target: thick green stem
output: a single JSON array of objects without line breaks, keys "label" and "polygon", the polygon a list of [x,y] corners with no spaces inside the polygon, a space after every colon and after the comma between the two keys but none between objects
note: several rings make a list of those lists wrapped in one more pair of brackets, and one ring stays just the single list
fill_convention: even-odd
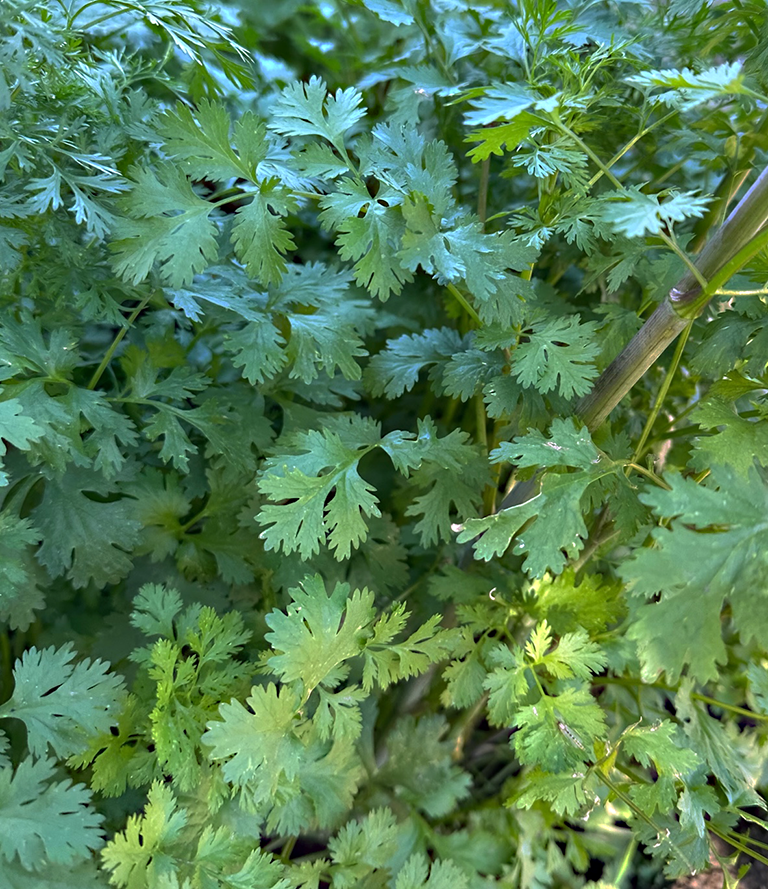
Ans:
[{"label": "thick green stem", "polygon": [[[708,243],[697,260],[697,267],[708,283],[703,289],[691,272],[687,272],[626,347],[601,375],[592,391],[582,398],[576,406],[575,413],[591,432],[598,428],[614,408],[693,319],[701,313],[711,298],[727,283],[728,279],[747,263],[759,250],[768,245],[768,229],[760,231],[768,218],[768,168],[766,168],[730,215],[722,227]],[[519,483],[505,496],[500,508],[505,509],[524,502],[537,493],[540,476],[539,472],[532,479]]]},{"label": "thick green stem", "polygon": [[696,265],[700,273],[709,283],[703,289],[690,271],[685,274],[624,350],[601,375],[592,391],[578,402],[575,412],[590,430],[596,429],[607,417],[613,409],[685,328],[690,320],[700,314],[711,297],[729,278],[760,248],[756,243],[750,243],[760,231],[768,218],[768,168],[762,173],[719,230],[706,245],[697,259]]}]

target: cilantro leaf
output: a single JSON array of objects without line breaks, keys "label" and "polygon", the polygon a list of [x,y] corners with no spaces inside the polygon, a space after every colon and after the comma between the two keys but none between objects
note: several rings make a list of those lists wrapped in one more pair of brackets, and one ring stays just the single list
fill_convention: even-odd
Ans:
[{"label": "cilantro leaf", "polygon": [[503,156],[506,148],[507,153],[513,152],[529,135],[534,126],[540,125],[539,119],[524,111],[519,111],[511,122],[492,126],[485,126],[467,134],[465,141],[479,143],[468,152],[468,157],[475,163],[485,160],[492,155]]},{"label": "cilantro leaf", "polygon": [[739,799],[747,806],[755,804],[760,798],[755,789],[757,764],[739,753],[746,739],[741,738],[735,724],[726,725],[709,714],[706,708],[693,700],[694,681],[685,676],[675,697],[675,707],[683,730],[693,748],[705,762],[724,790],[727,800],[732,803]]},{"label": "cilantro leaf", "polygon": [[399,294],[404,284],[414,279],[412,273],[404,267],[397,256],[405,226],[402,214],[389,203],[387,193],[377,195],[376,200],[372,199],[364,184],[351,180],[347,176],[340,185],[338,191],[324,196],[320,202],[322,224],[328,228],[334,227],[338,233],[336,241],[341,259],[354,261],[355,281],[381,300],[387,300],[392,293]]},{"label": "cilantro leaf", "polygon": [[654,784],[638,785],[632,788],[630,792],[633,798],[647,814],[652,814],[657,809],[663,813],[668,812],[676,802],[677,794],[675,783],[693,771],[700,763],[699,757],[691,750],[680,746],[681,740],[676,725],[667,719],[650,726],[635,726],[622,736],[622,749],[647,768],[652,764],[657,776]]},{"label": "cilantro leaf", "polygon": [[155,264],[159,262],[161,278],[171,286],[178,287],[189,283],[195,275],[215,260],[218,254],[216,223],[209,218],[214,206],[196,195],[183,172],[174,166],[169,164],[149,169],[134,167],[131,172],[135,187],[123,200],[123,209],[128,215],[118,219],[113,229],[115,239],[112,243],[115,270],[126,280],[136,284],[148,277]]},{"label": "cilantro leaf", "polygon": [[307,83],[291,83],[283,90],[273,108],[269,127],[284,135],[295,136],[317,135],[325,138],[344,154],[344,134],[358,122],[367,112],[361,106],[362,94],[354,88],[338,89],[334,95],[327,93],[326,82],[313,74]]},{"label": "cilantro leaf", "polygon": [[410,716],[401,718],[387,737],[387,759],[378,771],[377,780],[385,786],[397,789],[398,796],[432,817],[439,817],[451,811],[458,800],[467,797],[471,780],[469,774],[453,763],[451,756],[452,745],[448,739],[443,739],[447,726],[445,719],[438,715],[430,715],[417,720]]},{"label": "cilantro leaf", "polygon": [[[358,474],[358,463],[374,442],[367,444],[360,442],[350,448],[336,431],[326,429],[301,434],[295,437],[297,454],[270,458],[259,482],[259,488],[273,503],[265,504],[255,519],[266,528],[260,534],[267,550],[282,548],[288,554],[297,549],[304,559],[316,553],[326,538],[337,559],[343,560],[365,539],[367,530],[364,516],[380,516],[373,487]],[[288,501],[278,505],[273,501]]]},{"label": "cilantro leaf", "polygon": [[628,78],[628,83],[650,91],[656,88],[663,88],[662,92],[655,95],[652,100],[674,107],[690,108],[701,102],[709,101],[719,96],[743,92],[744,88],[741,61],[724,63],[697,73],[688,68],[656,70],[646,71]]},{"label": "cilantro leaf", "polygon": [[588,689],[570,689],[555,697],[546,696],[538,700],[536,704],[522,706],[516,711],[513,722],[519,729],[512,737],[511,741],[521,762],[539,766],[546,771],[555,773],[561,772],[567,768],[593,759],[592,747],[595,740],[604,738],[606,729],[604,712],[592,697]]},{"label": "cilantro leaf", "polygon": [[451,328],[444,327],[439,329],[427,330],[420,334],[404,335],[388,342],[386,348],[373,357],[366,368],[365,381],[372,394],[395,398],[412,389],[422,369],[432,366],[430,370],[430,379],[434,382],[440,381],[445,367],[452,355],[461,351],[464,341],[458,332]]},{"label": "cilantro leaf", "polygon": [[554,812],[559,815],[573,815],[593,804],[594,792],[590,785],[596,781],[580,771],[555,774],[550,774],[537,767],[528,772],[526,786],[512,801],[519,807],[529,809],[541,799],[550,803]]},{"label": "cilantro leaf", "polygon": [[100,660],[71,663],[75,655],[71,643],[57,650],[52,647],[39,651],[34,647],[26,651],[14,667],[14,691],[10,699],[0,706],[0,718],[14,718],[23,721],[27,728],[27,743],[31,753],[41,757],[48,753],[48,744],[58,757],[65,758],[82,750],[94,735],[105,733],[116,720],[124,700],[123,677],[107,673],[108,664]]},{"label": "cilantro leaf", "polygon": [[[582,515],[581,499],[589,486],[605,476],[616,476],[622,463],[612,461],[597,449],[585,427],[580,428],[568,420],[554,420],[548,438],[535,430],[510,442],[503,442],[491,454],[492,463],[510,461],[523,466],[573,467],[579,471],[567,473],[551,472],[545,475],[540,493],[526,502],[500,510],[493,515],[466,521],[456,541],[463,543],[473,541],[476,555],[486,561],[505,552],[516,535],[517,541],[512,552],[522,555],[526,553],[525,569],[532,577],[542,577],[548,569],[557,575],[564,568],[566,558],[578,554],[588,533]],[[526,527],[523,536],[517,536],[527,523],[537,515],[537,520]]]},{"label": "cilantro leaf", "polygon": [[403,628],[409,615],[404,609],[404,605],[400,602],[389,614],[381,617],[375,624],[371,636],[364,649],[363,687],[367,692],[375,684],[382,689],[387,689],[393,683],[422,673],[432,664],[445,658],[452,646],[453,633],[440,629],[441,614],[434,615],[402,642],[393,641]]},{"label": "cilantro leaf", "polygon": [[359,880],[366,876],[375,869],[384,868],[397,850],[398,840],[397,823],[391,811],[385,807],[371,811],[361,821],[350,821],[327,843],[333,864],[331,870],[333,877],[333,885],[339,889],[352,889],[359,884]]},{"label": "cilantro leaf", "polygon": [[248,710],[237,699],[219,706],[220,721],[210,721],[201,742],[211,748],[210,756],[213,761],[223,761],[222,769],[225,779],[238,786],[257,781],[259,789],[253,797],[255,801],[265,801],[273,795],[283,775],[289,780],[296,776],[299,766],[302,746],[292,731],[299,703],[294,692],[288,687],[278,688],[270,682],[265,688],[253,687],[247,700]]},{"label": "cilantro leaf", "polygon": [[[636,640],[646,676],[656,676],[663,670],[674,683],[686,664],[691,675],[703,682],[716,678],[726,657],[721,627],[721,611],[726,598],[731,604],[734,624],[744,640],[762,638],[768,627],[762,617],[762,574],[765,570],[768,538],[764,525],[768,488],[753,466],[745,478],[730,467],[715,467],[704,484],[670,473],[671,491],[648,491],[640,498],[659,515],[670,518],[669,528],[656,528],[653,533],[655,547],[637,550],[619,571],[637,601],[637,619],[628,633]],[[659,601],[644,604],[646,599],[662,593]],[[689,607],[696,600],[696,608]]]},{"label": "cilantro leaf", "polygon": [[32,513],[43,536],[43,542],[37,554],[39,561],[55,576],[67,573],[75,587],[84,587],[91,579],[98,584],[115,583],[127,574],[131,566],[131,557],[125,549],[133,546],[138,540],[139,522],[134,518],[131,500],[121,499],[105,502],[85,496],[87,492],[103,495],[116,493],[98,475],[80,470],[72,470],[62,477],[50,479],[46,482],[42,502]]},{"label": "cilantro leaf", "polygon": [[298,207],[295,198],[273,179],[261,184],[258,191],[252,193],[250,202],[238,208],[232,232],[232,238],[236,255],[245,265],[250,275],[265,285],[278,282],[286,269],[285,253],[296,246],[292,236],[286,230],[282,218]]},{"label": "cilantro leaf", "polygon": [[26,871],[44,870],[48,863],[61,867],[70,865],[90,856],[92,850],[98,850],[103,844],[101,827],[102,817],[89,805],[91,793],[81,784],[75,785],[69,780],[52,783],[56,767],[54,760],[26,758],[14,771],[9,767],[0,769],[0,856],[12,865],[17,855],[19,862]]},{"label": "cilantro leaf", "polygon": [[360,653],[368,635],[366,628],[373,618],[373,594],[366,590],[356,590],[350,595],[349,584],[336,584],[329,596],[320,575],[304,579],[301,587],[288,590],[293,604],[288,606],[287,612],[274,610],[264,619],[272,631],[264,636],[276,653],[267,660],[268,666],[286,682],[301,680],[307,697],[316,686],[327,680],[338,665]]},{"label": "cilantro leaf", "polygon": [[526,387],[533,387],[544,394],[556,388],[565,398],[584,395],[590,388],[590,383],[598,374],[592,362],[599,350],[593,338],[596,326],[593,322],[581,323],[575,316],[534,322],[526,341],[521,342],[514,352],[511,373]]},{"label": "cilantro leaf", "polygon": [[429,863],[425,854],[414,854],[408,858],[398,874],[395,883],[395,889],[467,889],[469,882],[468,877],[456,864],[449,860],[440,860]]},{"label": "cilantro leaf", "polygon": [[225,181],[232,178],[242,178],[252,181],[256,181],[258,165],[267,157],[266,127],[252,112],[246,111],[235,126],[235,144],[238,151],[233,150],[230,141],[230,118],[225,108],[219,103],[204,98],[197,104],[195,117],[186,105],[178,102],[174,110],[167,110],[157,118],[155,125],[163,140],[164,148],[169,156],[181,161],[184,171],[196,179],[208,178],[217,181]]},{"label": "cilantro leaf", "polygon": [[39,440],[44,435],[44,430],[30,417],[24,415],[22,406],[18,399],[13,398],[5,401],[0,401],[0,487],[8,484],[8,477],[3,470],[2,458],[7,452],[6,441],[13,446],[22,450],[29,450],[31,443]]},{"label": "cilantro leaf", "polygon": [[740,416],[731,404],[716,396],[712,396],[698,405],[691,415],[691,420],[716,433],[696,438],[689,463],[692,468],[702,470],[709,468],[712,464],[729,465],[742,475],[748,475],[756,460],[762,465],[768,467],[768,423],[763,416],[754,422]]},{"label": "cilantro leaf", "polygon": [[710,199],[698,197],[692,192],[672,192],[664,202],[660,202],[658,195],[644,193],[638,188],[620,192],[605,198],[605,208],[602,214],[603,219],[613,226],[616,232],[629,238],[658,234],[666,227],[690,217],[703,216]]},{"label": "cilantro leaf", "polygon": [[40,535],[29,520],[16,517],[9,510],[0,512],[0,620],[7,621],[12,628],[24,630],[34,621],[34,612],[44,607],[44,598],[39,585],[40,571],[34,561],[33,548],[40,540]]}]

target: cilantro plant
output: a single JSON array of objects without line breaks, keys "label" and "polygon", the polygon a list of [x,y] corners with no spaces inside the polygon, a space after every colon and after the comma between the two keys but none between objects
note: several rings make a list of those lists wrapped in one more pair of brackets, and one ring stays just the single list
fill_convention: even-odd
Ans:
[{"label": "cilantro plant", "polygon": [[756,0],[629,2],[381,0],[200,4],[146,0],[4,0],[0,23],[0,889],[301,889],[453,889],[656,886],[711,866],[712,855],[768,864],[756,827],[765,827],[768,738],[768,97],[766,9]]}]

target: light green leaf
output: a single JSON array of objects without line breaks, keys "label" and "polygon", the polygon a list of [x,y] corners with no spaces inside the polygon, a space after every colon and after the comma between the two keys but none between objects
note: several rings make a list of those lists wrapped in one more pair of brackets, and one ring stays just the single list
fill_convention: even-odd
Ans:
[{"label": "light green leaf", "polygon": [[373,595],[367,590],[350,592],[349,584],[336,584],[329,596],[320,575],[307,576],[300,587],[289,590],[292,601],[286,612],[274,610],[264,619],[272,631],[264,636],[276,653],[267,660],[268,666],[286,682],[302,681],[306,697],[318,685],[326,680],[335,668],[346,660],[360,654],[370,633],[367,628],[374,618]]}]

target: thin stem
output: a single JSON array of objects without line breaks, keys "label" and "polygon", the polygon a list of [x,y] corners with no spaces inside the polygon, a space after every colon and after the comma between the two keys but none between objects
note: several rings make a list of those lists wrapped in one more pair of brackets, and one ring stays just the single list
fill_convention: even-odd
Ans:
[{"label": "thin stem", "polygon": [[[609,169],[612,167],[638,142],[648,134],[674,116],[679,113],[677,110],[673,110],[655,121],[654,123],[646,127],[629,140],[624,147],[617,152],[605,165]],[[602,168],[588,181],[588,188],[591,188],[604,174]]]},{"label": "thin stem", "polygon": [[[678,689],[662,682],[647,683],[631,677],[620,677],[600,676],[593,681],[595,685],[610,684],[655,689],[673,694],[677,693]],[[751,710],[727,703],[697,692],[692,692],[691,698],[721,709],[758,721],[768,721],[768,715],[764,715]]]},{"label": "thin stem", "polygon": [[[123,9],[119,9],[103,15],[92,20],[85,25],[81,30],[95,27],[109,20],[117,17],[126,13],[129,10]],[[86,7],[95,4],[88,3],[77,12],[73,18],[72,23]],[[70,22],[70,27],[74,27],[73,26]]]},{"label": "thin stem", "polygon": [[484,401],[481,394],[474,396],[475,408],[476,429],[478,442],[482,445],[483,449],[487,452],[488,448],[487,422],[487,418]]},{"label": "thin stem", "polygon": [[490,156],[483,160],[480,173],[480,182],[478,194],[478,200],[477,213],[483,226],[485,224],[487,212],[487,201],[489,181],[490,161]]},{"label": "thin stem", "polygon": [[178,527],[181,534],[185,533],[195,524],[208,516],[208,507],[206,504],[199,512],[186,522]]},{"label": "thin stem", "polygon": [[646,443],[658,416],[680,362],[692,325],[690,321],[680,338],[679,338],[672,361],[668,369],[651,412],[648,417],[639,441],[635,449],[630,466],[635,466],[644,452]]},{"label": "thin stem", "polygon": [[0,632],[0,675],[3,679],[3,687],[9,687],[13,668],[13,660],[8,632],[4,630]]},{"label": "thin stem", "polygon": [[613,881],[615,885],[620,886],[622,882],[627,874],[633,858],[638,846],[638,840],[632,835],[620,863]]},{"label": "thin stem", "polygon": [[101,362],[95,371],[88,384],[86,389],[93,390],[111,361],[117,348],[134,322],[147,305],[153,294],[151,291],[134,309],[126,322],[125,326],[119,330],[104,356]]},{"label": "thin stem", "polygon": [[740,852],[747,855],[764,864],[768,865],[768,858],[749,848],[733,834],[729,832],[721,831],[709,822],[706,826],[708,831],[721,839]]},{"label": "thin stem", "polygon": [[667,235],[661,231],[658,236],[664,242],[666,246],[676,254],[686,266],[688,270],[700,287],[705,288],[707,285],[707,280],[701,274],[691,259],[679,246],[673,237]]},{"label": "thin stem", "polygon": [[658,486],[666,490],[672,490],[670,486],[658,476],[654,473],[641,465],[634,462],[627,463],[627,468],[635,470],[646,477]]},{"label": "thin stem", "polygon": [[622,191],[626,191],[623,185],[617,178],[609,168],[592,150],[587,144],[568,127],[560,121],[559,117],[555,117],[554,121],[564,134],[568,135],[588,156],[616,188]]},{"label": "thin stem", "polygon": [[[86,10],[92,6],[101,5],[102,0],[88,0],[88,2],[84,3],[74,14],[70,19],[68,25],[69,28],[72,28],[75,20]],[[122,13],[126,10],[121,10]]]},{"label": "thin stem", "polygon": [[768,715],[763,715],[739,706],[729,704],[699,693],[692,693],[691,697],[709,705],[758,721],[768,721]]},{"label": "thin stem", "polygon": [[707,286],[693,299],[683,301],[678,311],[679,316],[686,319],[696,318],[702,312],[706,305],[723,285],[734,275],[750,262],[761,250],[768,246],[768,227],[761,230],[750,240],[728,261],[724,264],[710,280]]},{"label": "thin stem", "polygon": [[458,724],[459,731],[458,731],[452,753],[452,759],[456,762],[462,759],[466,743],[473,730],[482,717],[490,694],[486,692],[466,714]]},{"label": "thin stem", "polygon": [[478,326],[482,325],[480,317],[474,308],[457,288],[451,283],[447,283],[447,289],[454,297]]},{"label": "thin stem", "polygon": [[291,855],[296,844],[298,837],[296,834],[288,837],[281,851],[280,858],[282,862],[286,864],[290,861]]},{"label": "thin stem", "polygon": [[734,297],[750,295],[768,295],[768,288],[763,288],[744,290],[737,290],[723,289],[721,288],[716,291],[714,295],[717,296],[730,296]]}]

